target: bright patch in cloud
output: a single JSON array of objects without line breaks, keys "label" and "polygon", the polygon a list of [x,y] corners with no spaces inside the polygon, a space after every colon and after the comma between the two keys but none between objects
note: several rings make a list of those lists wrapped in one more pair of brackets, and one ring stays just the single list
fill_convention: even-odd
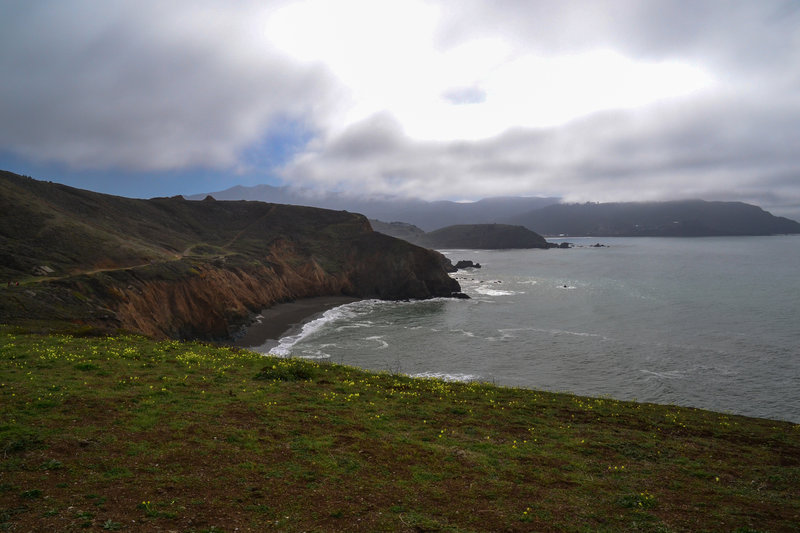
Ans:
[{"label": "bright patch in cloud", "polygon": [[391,114],[411,139],[442,141],[487,139],[515,127],[536,128],[559,126],[583,116],[607,109],[629,109],[694,93],[711,85],[711,76],[698,67],[678,62],[639,62],[606,49],[570,55],[544,56],[514,49],[511,43],[498,38],[477,39],[445,49],[435,46],[439,11],[428,3],[409,0],[382,2],[359,0],[332,3],[324,0],[310,0],[278,10],[267,23],[266,36],[275,46],[296,60],[324,65],[342,85],[345,95],[341,107],[329,116],[324,126],[332,137],[353,124],[379,113]]},{"label": "bright patch in cloud", "polygon": [[493,2],[489,0],[225,0],[108,2],[100,0],[74,0],[70,2],[0,2],[0,87],[0,167],[108,192],[145,196],[218,190],[263,179],[322,188],[440,198],[476,198],[498,195],[549,195],[588,200],[661,199],[692,196],[710,199],[737,199],[781,208],[797,217],[800,128],[800,79],[790,66],[800,63],[800,10],[787,9],[785,0],[729,3],[609,0],[572,0],[568,2]]}]

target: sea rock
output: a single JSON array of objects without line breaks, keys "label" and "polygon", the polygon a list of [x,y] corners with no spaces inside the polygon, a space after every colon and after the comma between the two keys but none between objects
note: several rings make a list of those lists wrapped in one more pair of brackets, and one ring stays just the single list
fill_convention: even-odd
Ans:
[{"label": "sea rock", "polygon": [[477,268],[481,268],[481,265],[470,260],[460,260],[456,263],[455,267],[456,269]]}]

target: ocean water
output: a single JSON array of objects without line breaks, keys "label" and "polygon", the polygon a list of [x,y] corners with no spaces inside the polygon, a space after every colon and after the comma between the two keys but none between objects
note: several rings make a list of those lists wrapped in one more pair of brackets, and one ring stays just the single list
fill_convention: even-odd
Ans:
[{"label": "ocean water", "polygon": [[[279,355],[323,359],[369,369],[457,380],[481,380],[503,385],[703,408],[725,412],[800,422],[800,236],[769,237],[567,239],[580,246],[572,249],[500,251],[452,250],[443,252],[453,260],[472,259],[484,267],[453,274],[472,299],[401,302],[361,301],[334,308],[306,324],[303,331],[284,339],[271,351]],[[608,246],[591,247],[597,241]]]}]

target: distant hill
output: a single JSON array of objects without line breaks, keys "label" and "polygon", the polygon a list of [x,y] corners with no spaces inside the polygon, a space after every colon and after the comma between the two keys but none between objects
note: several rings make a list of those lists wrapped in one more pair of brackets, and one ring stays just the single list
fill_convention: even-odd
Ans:
[{"label": "distant hill", "polygon": [[387,223],[376,220],[370,220],[374,230],[379,232],[409,241],[420,246],[437,249],[452,249],[456,248],[477,249],[509,249],[532,248],[547,248],[554,247],[541,236],[525,227],[501,224],[471,224],[450,226],[426,233],[416,226],[399,222]]},{"label": "distant hill", "polygon": [[444,201],[429,202],[420,200],[386,196],[375,196],[367,197],[337,193],[320,193],[304,189],[263,185],[249,187],[237,186],[222,191],[186,196],[191,200],[203,200],[208,194],[218,200],[255,200],[268,202],[310,206],[361,213],[372,219],[395,221],[401,221],[418,226],[425,231],[429,231],[456,224],[498,223],[506,221],[509,216],[526,213],[532,210],[557,203],[559,198],[527,197],[495,197],[467,203]]},{"label": "distant hill", "polygon": [[787,234],[800,233],[800,223],[781,217],[776,217],[756,206],[738,202],[720,202],[692,200],[684,201],[637,203],[596,203],[551,205],[509,218],[511,222],[522,225],[543,235],[596,236],[733,236]]},{"label": "distant hill", "polygon": [[453,225],[425,234],[425,240],[430,247],[444,249],[451,248],[496,249],[543,248],[549,248],[547,241],[540,235],[521,226],[517,226],[501,224],[472,224],[470,225]]},{"label": "distant hill", "polygon": [[373,230],[393,237],[402,239],[414,244],[422,246],[426,246],[425,238],[426,232],[417,226],[403,222],[385,222],[375,219],[368,219],[373,229]]},{"label": "distant hill", "polygon": [[[542,235],[601,236],[702,236],[725,235],[762,235],[800,233],[800,224],[789,219],[774,216],[758,207],[740,202],[723,202],[696,200],[663,202],[560,204],[557,197],[495,197],[467,203],[444,201],[431,202],[387,196],[366,197],[339,193],[321,193],[299,188],[259,185],[251,187],[238,186],[222,191],[207,193],[218,200],[252,200],[310,206],[361,213],[374,220],[399,221],[427,232],[454,225],[498,223],[523,226]],[[411,242],[417,242],[412,233],[401,237]],[[186,197],[192,200],[203,200],[207,194]],[[395,234],[400,228],[386,228],[386,233]]]},{"label": "distant hill", "polygon": [[275,303],[308,296],[343,295],[397,299],[448,296],[460,289],[444,270],[447,260],[440,254],[373,231],[364,216],[345,212],[258,202],[188,201],[180,197],[138,200],[95,193],[0,171],[0,323],[80,324],[107,329],[122,328],[154,336],[224,338],[240,326],[250,314]]}]

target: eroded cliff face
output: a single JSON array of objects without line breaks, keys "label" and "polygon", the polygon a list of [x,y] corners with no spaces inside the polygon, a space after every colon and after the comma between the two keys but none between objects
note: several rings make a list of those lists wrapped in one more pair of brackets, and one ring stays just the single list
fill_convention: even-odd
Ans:
[{"label": "eroded cliff face", "polygon": [[284,268],[280,275],[266,266],[232,269],[204,266],[196,268],[191,276],[177,280],[156,279],[131,283],[123,289],[116,289],[117,301],[111,304],[121,327],[155,337],[222,339],[227,337],[246,321],[249,315],[273,304],[303,297],[333,294],[346,294],[350,292],[350,283],[341,276],[327,275],[314,263],[292,269]]},{"label": "eroded cliff face", "polygon": [[359,296],[387,299],[404,299],[409,298],[422,299],[440,296],[449,296],[460,291],[460,285],[447,274],[443,267],[443,258],[440,254],[376,232],[370,232],[354,243],[355,256],[353,260],[354,270],[349,274]]},{"label": "eroded cliff face", "polygon": [[0,180],[10,199],[3,214],[5,238],[0,244],[0,271],[8,278],[23,282],[0,292],[0,321],[9,323],[86,325],[104,330],[124,329],[156,337],[222,339],[239,329],[251,314],[277,303],[304,297],[342,295],[366,298],[401,299],[449,296],[461,289],[448,275],[442,255],[372,231],[366,217],[348,212],[256,202],[187,201],[180,197],[145,200],[119,198],[0,172]]},{"label": "eroded cliff face", "polygon": [[112,306],[121,327],[156,337],[221,339],[229,336],[241,327],[253,313],[277,303],[314,296],[343,295],[367,298],[398,299],[450,296],[460,290],[457,282],[442,272],[435,256],[424,249],[409,250],[399,258],[392,254],[373,253],[367,256],[356,256],[343,272],[328,273],[313,259],[301,262],[297,256],[286,255],[283,248],[282,253],[270,255],[269,266],[232,267],[207,265],[194,268],[192,274],[177,280],[156,279],[129,283],[124,289],[117,289],[117,300]]},{"label": "eroded cliff face", "polygon": [[460,290],[458,283],[443,270],[437,253],[391,239],[387,242],[381,234],[362,234],[350,242],[346,260],[336,265],[335,271],[325,270],[315,258],[307,255],[287,241],[276,242],[262,262],[240,257],[221,257],[209,261],[187,260],[93,273],[41,284],[35,291],[17,292],[22,300],[18,314],[30,318],[45,316],[110,331],[118,329],[140,333],[156,338],[166,338],[219,340],[228,338],[245,324],[253,314],[274,304],[314,296],[344,295],[366,298],[396,299],[446,297]]}]

